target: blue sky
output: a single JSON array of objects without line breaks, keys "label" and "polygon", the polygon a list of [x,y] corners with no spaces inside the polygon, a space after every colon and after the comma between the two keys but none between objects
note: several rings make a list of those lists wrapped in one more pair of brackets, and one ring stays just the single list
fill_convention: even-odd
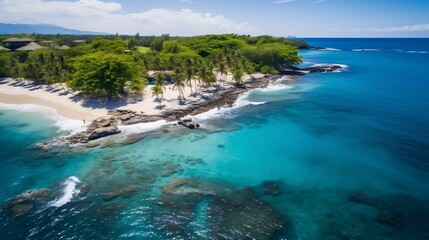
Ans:
[{"label": "blue sky", "polygon": [[294,35],[300,37],[429,37],[429,0],[280,0],[125,0],[0,0],[0,22],[15,23],[48,23],[76,29],[126,34],[134,34],[138,32],[142,35],[147,35],[167,33],[171,35],[181,35],[185,36],[212,33],[233,33],[257,35],[266,34],[280,36]]}]

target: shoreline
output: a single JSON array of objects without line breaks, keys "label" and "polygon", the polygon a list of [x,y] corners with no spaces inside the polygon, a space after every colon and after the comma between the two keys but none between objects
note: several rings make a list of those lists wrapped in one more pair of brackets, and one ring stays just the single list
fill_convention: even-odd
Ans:
[{"label": "shoreline", "polygon": [[[94,108],[84,107],[85,99],[77,98],[77,94],[66,93],[65,90],[55,89],[49,89],[45,86],[39,86],[22,82],[18,82],[8,78],[0,80],[0,102],[9,105],[22,105],[29,104],[48,108],[53,110],[43,113],[42,111],[34,110],[44,114],[48,117],[53,117],[53,113],[60,119],[78,121],[82,121],[81,126],[78,131],[70,131],[64,136],[57,138],[63,141],[67,144],[86,143],[103,137],[116,134],[120,132],[118,126],[127,126],[136,124],[154,122],[162,120],[169,122],[179,121],[188,116],[194,116],[218,108],[232,106],[241,94],[257,88],[264,88],[272,82],[280,78],[280,75],[269,75],[255,74],[256,77],[251,76],[247,76],[242,86],[237,87],[232,84],[232,79],[226,81],[227,84],[224,89],[216,89],[214,92],[207,89],[193,96],[189,95],[186,104],[179,105],[176,96],[177,92],[171,90],[171,85],[165,94],[166,102],[167,107],[158,109],[156,107],[159,103],[154,96],[148,97],[149,85],[143,92],[147,96],[140,101],[130,103],[116,108],[112,107],[108,107],[109,103],[105,103]],[[94,131],[101,131],[102,133],[94,137],[89,137]],[[82,120],[86,119],[86,125]]]},{"label": "shoreline", "polygon": [[[222,90],[218,87],[214,89],[209,87],[201,88],[197,94],[192,94],[192,86],[185,86],[184,92],[191,92],[183,103],[176,98],[178,93],[170,84],[166,88],[161,102],[158,97],[151,96],[151,86],[149,85],[142,91],[143,95],[139,98],[133,97],[112,100],[84,98],[78,94],[71,94],[63,85],[62,89],[53,89],[46,86],[38,86],[15,81],[10,78],[0,79],[0,103],[13,104],[32,104],[52,108],[60,117],[72,120],[82,120],[82,129],[68,132],[65,136],[61,136],[55,139],[67,145],[80,143],[84,144],[102,138],[122,132],[118,127],[159,121],[176,122],[180,125],[192,129],[200,127],[199,123],[193,122],[193,116],[224,107],[231,107],[241,95],[253,89],[264,88],[276,80],[285,77],[290,81],[294,75],[302,75],[302,69],[291,69],[281,75],[261,74],[248,75],[244,77],[242,85],[236,86],[233,82],[231,74],[226,76]],[[309,72],[332,72],[343,68],[338,65],[323,65],[315,67],[308,68]]]},{"label": "shoreline", "polygon": [[73,99],[74,95],[68,94],[61,90],[55,89],[50,90],[44,86],[38,86],[30,84],[16,82],[9,78],[0,80],[0,103],[15,105],[26,104],[32,104],[50,108],[58,115],[63,118],[82,121],[84,118],[87,122],[94,120],[103,115],[107,114],[107,110],[84,107],[80,101]]}]

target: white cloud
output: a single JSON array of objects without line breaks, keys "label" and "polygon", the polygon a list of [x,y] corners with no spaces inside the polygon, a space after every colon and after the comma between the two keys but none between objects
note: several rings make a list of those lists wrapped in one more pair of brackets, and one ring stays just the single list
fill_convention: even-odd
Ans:
[{"label": "white cloud", "polygon": [[278,0],[273,2],[276,4],[278,4],[289,3],[297,0]]},{"label": "white cloud", "polygon": [[193,1],[191,0],[178,0],[178,1],[186,3],[193,3]]},{"label": "white cloud", "polygon": [[315,1],[315,3],[322,3],[328,1],[326,0],[319,0]]},{"label": "white cloud", "polygon": [[409,25],[397,27],[374,28],[351,28],[347,29],[350,31],[357,32],[414,32],[425,31],[429,31],[429,24],[419,24],[415,25]]},{"label": "white cloud", "polygon": [[52,1],[48,2],[43,0],[0,0],[0,22],[15,23],[47,23],[82,30],[114,33],[133,34],[139,32],[143,35],[147,35],[167,33],[174,35],[191,35],[213,33],[249,33],[252,29],[246,22],[238,23],[234,22],[220,15],[196,12],[188,9],[175,10],[161,9],[152,9],[146,12],[134,13],[124,13],[121,4],[114,2],[103,2],[99,0],[76,0],[72,2]]}]

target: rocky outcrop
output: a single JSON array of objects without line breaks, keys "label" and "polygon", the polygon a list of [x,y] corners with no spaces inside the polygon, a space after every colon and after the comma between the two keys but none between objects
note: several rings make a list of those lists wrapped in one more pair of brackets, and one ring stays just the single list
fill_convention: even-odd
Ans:
[{"label": "rocky outcrop", "polygon": [[108,136],[113,135],[121,132],[120,131],[116,126],[110,126],[108,127],[104,127],[98,128],[94,130],[89,134],[88,139],[89,140],[93,140]]},{"label": "rocky outcrop", "polygon": [[71,144],[84,143],[88,143],[89,141],[112,135],[117,134],[121,132],[118,128],[116,119],[109,117],[102,117],[91,122],[91,123],[85,131],[71,135],[66,137],[66,142]]},{"label": "rocky outcrop", "polygon": [[263,186],[263,190],[264,194],[272,196],[278,196],[282,194],[282,191],[281,186],[282,182],[280,181],[273,181],[269,180],[267,181],[263,181],[262,186]]},{"label": "rocky outcrop", "polygon": [[344,69],[344,66],[342,66],[338,64],[318,64],[320,65],[315,65],[310,67],[300,68],[292,66],[285,67],[279,71],[281,72],[279,73],[286,75],[304,75],[308,73],[318,73],[335,72]]},{"label": "rocky outcrop", "polygon": [[27,214],[33,209],[35,204],[42,202],[48,202],[51,196],[51,192],[46,189],[41,189],[43,190],[28,191],[21,194],[13,198],[6,201],[2,206],[10,216],[15,217],[19,217]]},{"label": "rocky outcrop", "polygon": [[374,218],[374,222],[389,228],[392,232],[392,236],[401,234],[405,231],[412,231],[416,237],[413,239],[427,239],[429,220],[428,204],[427,200],[420,199],[413,196],[401,194],[387,195],[371,195],[365,192],[358,191],[348,194],[347,199],[351,202],[357,204],[365,205],[376,210],[376,217]]},{"label": "rocky outcrop", "polygon": [[302,68],[301,71],[305,71],[311,73],[330,72],[334,72],[342,69],[344,68],[340,65],[334,64],[320,64],[322,65],[311,66],[313,67]]},{"label": "rocky outcrop", "polygon": [[130,185],[128,186],[124,186],[120,188],[117,188],[117,187],[110,190],[110,191],[103,194],[103,199],[106,201],[110,201],[118,197],[127,197],[138,191],[140,188],[139,186],[135,185]]},{"label": "rocky outcrop", "polygon": [[190,129],[193,129],[201,127],[199,126],[201,125],[192,121],[194,120],[190,119],[181,119],[178,123],[178,124],[186,127]]},{"label": "rocky outcrop", "polygon": [[286,220],[273,208],[267,203],[261,200],[258,195],[252,188],[248,187],[241,189],[235,189],[229,186],[201,179],[191,178],[185,179],[172,179],[167,185],[162,188],[162,194],[158,201],[159,209],[156,214],[154,224],[164,233],[171,238],[184,239],[192,238],[194,233],[188,227],[191,220],[198,216],[207,220],[207,239],[222,239],[226,236],[231,239],[278,239],[282,237],[287,237],[286,227],[289,227]]}]

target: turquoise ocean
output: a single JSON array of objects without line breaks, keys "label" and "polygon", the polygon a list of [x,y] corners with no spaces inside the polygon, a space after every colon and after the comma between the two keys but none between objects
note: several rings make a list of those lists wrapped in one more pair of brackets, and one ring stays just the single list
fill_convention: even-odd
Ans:
[{"label": "turquoise ocean", "polygon": [[346,69],[332,73],[317,73],[278,80],[265,89],[253,90],[239,99],[236,107],[229,109],[218,109],[194,117],[202,122],[203,129],[191,130],[168,124],[133,126],[124,131],[144,138],[131,144],[119,143],[125,134],[115,137],[94,148],[77,147],[56,149],[46,152],[40,150],[37,144],[54,138],[63,132],[59,121],[38,112],[30,106],[0,106],[0,239],[272,239],[417,239],[429,239],[429,39],[313,39],[307,39],[311,46],[327,47],[327,50],[302,50],[303,66],[318,64],[343,64]]}]

